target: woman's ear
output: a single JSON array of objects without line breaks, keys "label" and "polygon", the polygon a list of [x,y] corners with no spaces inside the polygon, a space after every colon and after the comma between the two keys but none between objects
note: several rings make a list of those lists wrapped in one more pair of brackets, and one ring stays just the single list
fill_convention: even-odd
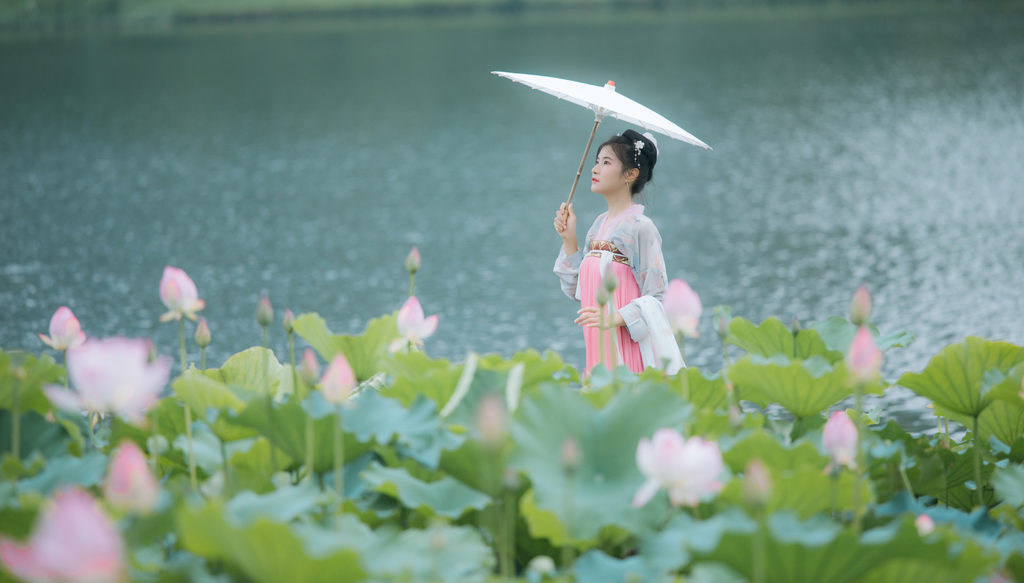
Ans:
[{"label": "woman's ear", "polygon": [[639,174],[639,168],[632,168],[624,172],[624,176],[628,182],[632,183],[638,178]]}]

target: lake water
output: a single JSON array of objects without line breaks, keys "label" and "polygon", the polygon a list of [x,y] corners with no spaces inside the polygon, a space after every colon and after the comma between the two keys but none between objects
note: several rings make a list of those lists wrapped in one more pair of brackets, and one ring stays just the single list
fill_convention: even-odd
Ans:
[{"label": "lake water", "polygon": [[[688,343],[689,363],[718,370],[722,356],[710,320],[713,305],[730,304],[734,314],[758,321],[770,315],[812,321],[846,313],[851,292],[864,281],[876,299],[874,320],[884,332],[910,327],[918,337],[912,347],[890,351],[883,371],[891,378],[923,367],[939,349],[968,335],[1024,342],[1024,14],[952,12],[928,16],[736,19],[645,13],[342,23],[272,28],[0,41],[0,346],[43,349],[37,337],[58,305],[71,305],[89,335],[152,336],[165,353],[176,354],[177,326],[159,323],[158,283],[165,264],[181,267],[197,282],[214,339],[208,355],[211,365],[261,340],[253,314],[260,293],[268,293],[278,311],[318,311],[336,332],[359,332],[369,318],[398,309],[408,291],[403,259],[413,244],[424,256],[416,290],[428,314],[440,313],[440,328],[427,344],[430,354],[461,360],[467,351],[510,353],[528,347],[555,349],[577,366],[583,361],[583,337],[573,321],[576,309],[550,271],[560,242],[550,223],[568,192],[594,117],[588,111],[489,74],[501,70],[561,76],[599,85],[612,78],[620,90],[668,117],[715,148],[707,151],[663,138],[647,211],[661,231],[670,277],[685,278],[704,300],[703,338]],[[933,426],[924,401],[896,388],[883,400],[887,415],[916,430]],[[581,237],[604,203],[583,181],[576,199]],[[628,126],[610,119],[598,130],[598,142]],[[271,343],[283,354],[285,335],[275,323]]]}]

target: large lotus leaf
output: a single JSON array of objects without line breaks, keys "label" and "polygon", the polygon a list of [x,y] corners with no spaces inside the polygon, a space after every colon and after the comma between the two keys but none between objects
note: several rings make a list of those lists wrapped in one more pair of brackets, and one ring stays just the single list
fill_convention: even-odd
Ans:
[{"label": "large lotus leaf", "polygon": [[467,391],[455,394],[442,410],[446,415],[444,420],[447,424],[464,428],[467,433],[474,438],[480,439],[480,428],[477,423],[477,411],[482,400],[489,396],[499,399],[503,404],[507,402],[506,387],[508,383],[509,374],[505,372],[485,369],[478,366],[474,371]]},{"label": "large lotus leaf", "polygon": [[430,359],[424,352],[412,351],[408,353],[397,353],[386,361],[387,371],[393,378],[391,384],[380,391],[382,395],[396,399],[408,407],[421,395],[435,402],[440,409],[451,397],[463,369],[463,365],[455,365],[446,359]]},{"label": "large lotus leaf", "polygon": [[[38,358],[25,352],[18,351],[0,352],[0,409],[13,409],[15,387],[17,387],[20,412],[32,411],[43,414],[51,410],[51,405],[41,389],[43,385],[57,382],[64,378],[64,368],[56,364],[52,357],[45,354]],[[23,369],[25,376],[23,380],[16,379],[13,374],[15,368]]]},{"label": "large lotus leaf", "polygon": [[578,372],[573,368],[568,366],[557,353],[548,350],[542,355],[533,349],[514,353],[509,360],[497,354],[490,354],[479,358],[478,366],[486,369],[504,372],[508,372],[517,365],[522,364],[524,368],[522,379],[522,387],[526,389],[545,381],[551,381],[557,376],[562,380],[573,382],[579,382]]},{"label": "large lotus leaf", "polygon": [[[1024,361],[1024,348],[1005,342],[990,341],[975,337],[968,337],[963,342],[945,347],[939,354],[932,358],[922,373],[905,373],[897,383],[933,401],[937,413],[943,410],[969,417],[980,415],[992,402],[994,397],[990,389],[1001,380],[1012,367]],[[1003,443],[1013,443],[1012,439]]]},{"label": "large lotus leaf", "polygon": [[284,581],[292,583],[353,583],[366,577],[357,552],[349,549],[337,549],[329,551],[308,548],[302,536],[291,526],[262,517],[249,524],[237,525],[228,520],[221,502],[215,501],[201,507],[184,506],[178,515],[178,531],[183,548],[208,559],[222,560],[233,568],[243,572],[250,580],[261,583],[278,583]]},{"label": "large lotus leaf", "polygon": [[310,550],[320,554],[335,552],[340,549],[352,549],[359,553],[364,567],[376,581],[400,581],[410,583],[483,583],[491,573],[494,561],[493,551],[473,528],[445,526],[436,523],[426,530],[410,529],[399,532],[386,528],[374,531],[350,515],[344,515],[338,528],[329,530],[312,525],[297,525],[293,528],[300,534]]},{"label": "large lotus leaf", "polygon": [[[555,385],[544,385],[534,394],[525,397],[514,417],[512,432],[515,445],[510,465],[526,472],[532,483],[538,509],[553,511],[575,540],[594,539],[605,525],[615,525],[632,532],[642,532],[657,525],[667,510],[667,498],[658,496],[642,509],[635,509],[630,502],[644,479],[637,468],[635,459],[637,444],[641,438],[648,438],[660,427],[680,427],[689,415],[690,406],[680,397],[663,386],[639,384],[634,390],[620,392],[601,410],[594,408],[584,396]],[[579,465],[573,473],[567,474],[561,463],[561,451],[566,440],[576,440],[579,451]]]},{"label": "large lotus leaf", "polygon": [[1024,466],[1017,464],[1011,464],[1006,467],[995,470],[991,478],[992,485],[995,489],[997,495],[1004,503],[1016,508],[1024,505]]},{"label": "large lotus leaf", "polygon": [[362,334],[357,336],[332,334],[327,327],[325,320],[316,313],[307,313],[299,316],[293,324],[295,332],[314,348],[325,361],[330,362],[338,352],[344,354],[358,381],[362,382],[369,379],[385,368],[385,363],[388,353],[387,349],[392,340],[399,337],[396,322],[396,315],[387,315],[371,320]]},{"label": "large lotus leaf", "polygon": [[237,394],[227,385],[201,373],[193,367],[183,375],[176,378],[172,384],[175,395],[191,408],[195,419],[204,420],[218,438],[223,441],[231,441],[253,437],[259,433],[253,429],[241,427],[229,421],[227,412],[240,413],[246,406],[247,400],[242,397],[252,398],[253,394]]},{"label": "large lotus leaf", "polygon": [[[306,459],[307,437],[307,421],[309,417],[300,402],[294,398],[289,398],[280,403],[275,403],[269,408],[273,415],[273,431],[272,440],[277,447],[296,463],[302,463]],[[314,468],[318,473],[332,470],[334,462],[334,429],[337,419],[330,407],[326,415],[312,415],[314,419]],[[271,439],[270,423],[268,417],[268,404],[266,399],[252,399],[239,415],[226,417],[230,423],[257,430],[262,436]],[[351,435],[347,434],[343,437],[346,458],[354,458],[366,452],[371,445],[362,442]],[[314,399],[321,394],[315,390],[307,399]],[[351,416],[354,411],[346,411]]]},{"label": "large lotus leaf", "polygon": [[662,530],[646,535],[641,542],[641,554],[649,565],[661,573],[675,571],[689,564],[692,552],[707,554],[717,549],[726,534],[749,535],[754,533],[758,527],[757,523],[737,508],[733,507],[718,513],[706,520],[696,520],[686,513],[677,513]]},{"label": "large lotus leaf", "polygon": [[44,496],[48,496],[52,492],[64,486],[73,485],[88,487],[98,485],[102,480],[106,472],[107,460],[106,456],[99,452],[91,452],[80,458],[68,455],[49,460],[44,470],[35,476],[20,481],[18,487],[20,492],[35,491]]},{"label": "large lotus leaf", "polygon": [[619,559],[611,557],[599,550],[595,549],[587,552],[578,558],[572,567],[578,583],[634,583],[642,581],[653,581],[657,579],[658,572],[645,563],[641,557],[635,556],[624,559]]},{"label": "large lotus leaf", "polygon": [[828,464],[828,458],[822,455],[814,444],[805,440],[799,440],[796,444],[785,445],[781,443],[771,433],[764,431],[754,431],[735,441],[725,439],[720,444],[723,449],[723,459],[733,472],[743,472],[748,462],[753,459],[758,459],[768,468],[772,476],[778,476],[798,470],[808,468],[821,472]]},{"label": "large lotus leaf", "polygon": [[[19,458],[23,459],[27,458],[34,452],[38,452],[45,457],[50,458],[58,456],[69,451],[69,447],[75,442],[67,427],[61,423],[49,422],[42,416],[33,411],[20,415],[20,433]],[[13,450],[12,433],[13,412],[5,409],[0,409],[0,452],[8,453]]]},{"label": "large lotus leaf", "polygon": [[253,347],[231,356],[220,369],[208,369],[202,372],[208,377],[230,387],[234,387],[254,394],[266,396],[276,396],[280,389],[282,373],[282,367],[272,350],[260,347]]},{"label": "large lotus leaf", "polygon": [[492,496],[499,496],[504,490],[503,477],[511,444],[507,444],[496,450],[489,447],[479,440],[466,439],[459,448],[443,451],[438,469],[469,486]]},{"label": "large lotus leaf", "polygon": [[729,403],[724,379],[721,374],[710,375],[695,367],[688,367],[674,378],[669,380],[670,387],[690,402],[699,410],[706,409],[714,411],[724,407]]},{"label": "large lotus leaf", "polygon": [[361,442],[373,440],[382,445],[393,443],[400,454],[414,459],[430,468],[437,468],[442,451],[456,449],[463,444],[464,438],[453,433],[444,425],[437,412],[437,404],[421,396],[406,409],[399,401],[385,397],[372,390],[363,392],[354,401],[355,407],[343,415],[345,430],[353,434]]},{"label": "large lotus leaf", "polygon": [[[859,580],[869,572],[891,561],[924,560],[947,565],[955,562],[950,553],[959,542],[952,534],[940,533],[922,539],[914,525],[914,518],[909,516],[895,520],[884,526],[867,531],[858,537],[848,528],[844,528],[824,516],[816,516],[802,522],[793,512],[774,513],[767,521],[768,533],[766,548],[767,564],[766,583],[850,583]],[[727,564],[741,574],[751,579],[752,535],[727,533],[714,551],[702,557]]]},{"label": "large lotus leaf", "polygon": [[845,364],[838,362],[833,366],[822,356],[813,356],[805,360],[791,360],[783,355],[776,355],[770,358],[765,358],[758,355],[748,355],[734,363],[729,370],[729,377],[743,397],[763,407],[769,402],[777,403],[788,410],[798,418],[805,418],[820,413],[839,401],[853,394],[854,390],[849,382]]},{"label": "large lotus leaf", "polygon": [[490,497],[479,491],[475,490],[448,476],[433,482],[424,482],[410,475],[406,468],[387,468],[374,461],[361,474],[362,479],[373,489],[398,499],[407,508],[413,509],[426,516],[441,516],[453,519],[457,519],[470,510],[482,510],[491,503]]},{"label": "large lotus leaf", "polygon": [[[809,328],[816,331],[829,350],[845,353],[851,344],[859,327],[840,317],[832,316],[825,321],[810,324]],[[893,347],[908,347],[915,339],[915,334],[906,330],[901,330],[883,336],[873,324],[868,323],[866,326],[875,338],[877,348],[883,352]]]},{"label": "large lotus leaf", "polygon": [[[772,474],[772,494],[767,506],[768,512],[784,511],[793,511],[803,518],[807,518],[819,513],[835,510],[847,510],[852,508],[854,484],[859,484],[861,490],[860,499],[865,502],[870,501],[870,492],[866,481],[857,481],[853,472],[841,472],[838,478],[834,480],[820,469],[812,468],[804,468],[793,472],[780,475]],[[744,500],[743,485],[740,480],[733,480],[720,494],[719,499],[722,504],[742,504]]]},{"label": "large lotus leaf", "polygon": [[778,354],[784,355],[788,358],[802,360],[818,355],[833,363],[843,359],[843,352],[829,349],[816,331],[812,329],[801,330],[795,337],[788,325],[773,317],[765,320],[758,326],[743,318],[736,317],[731,320],[726,341],[739,347],[751,355],[757,355],[768,358]]},{"label": "large lotus leaf", "polygon": [[859,583],[901,583],[916,582],[939,583],[960,583],[976,581],[981,576],[991,572],[995,564],[995,559],[991,554],[983,552],[975,543],[968,543],[965,548],[956,558],[946,562],[937,562],[925,559],[901,559],[891,560],[870,571]]},{"label": "large lotus leaf", "polygon": [[224,516],[229,523],[240,528],[261,518],[281,523],[287,523],[311,511],[324,501],[324,494],[310,482],[304,482],[298,485],[287,487],[262,495],[251,492],[241,492],[230,500],[224,508]]}]

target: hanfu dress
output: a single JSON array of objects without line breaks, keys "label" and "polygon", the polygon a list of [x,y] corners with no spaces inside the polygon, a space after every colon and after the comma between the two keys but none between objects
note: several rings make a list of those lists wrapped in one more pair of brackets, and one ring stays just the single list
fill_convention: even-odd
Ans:
[{"label": "hanfu dress", "polygon": [[[620,313],[626,325],[601,331],[597,328],[584,328],[586,351],[586,375],[601,361],[599,345],[603,344],[599,336],[604,335],[605,364],[610,368],[625,364],[632,372],[642,372],[646,366],[660,367],[660,363],[644,362],[639,343],[652,335],[647,323],[652,319],[643,317],[642,305],[660,311],[660,302],[668,284],[667,275],[661,247],[661,236],[651,220],[643,214],[645,206],[633,204],[609,221],[606,213],[599,216],[587,233],[583,246],[570,256],[561,248],[553,270],[561,280],[561,288],[569,297],[581,302],[582,307],[598,306],[595,294],[602,284],[602,258],[606,269],[613,269],[619,283],[613,294],[614,309]],[[645,303],[639,299],[645,297],[658,300]],[[606,306],[606,318],[610,318],[610,312]]]}]

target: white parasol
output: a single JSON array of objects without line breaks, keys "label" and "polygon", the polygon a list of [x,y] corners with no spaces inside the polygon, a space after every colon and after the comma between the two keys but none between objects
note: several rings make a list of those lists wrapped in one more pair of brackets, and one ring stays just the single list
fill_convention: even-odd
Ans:
[{"label": "white parasol", "polygon": [[666,118],[644,106],[616,92],[614,82],[610,81],[602,87],[551,77],[494,71],[492,73],[587,108],[595,112],[595,122],[566,204],[570,203],[579,180],[597,129],[604,117],[610,116],[668,136],[710,150],[709,146]]}]

